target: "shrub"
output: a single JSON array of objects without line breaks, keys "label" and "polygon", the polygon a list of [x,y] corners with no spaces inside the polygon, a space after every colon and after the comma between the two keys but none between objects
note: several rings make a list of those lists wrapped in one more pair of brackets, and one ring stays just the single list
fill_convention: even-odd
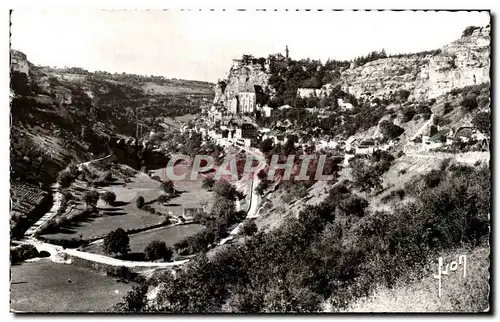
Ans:
[{"label": "shrub", "polygon": [[236,195],[236,190],[228,181],[221,179],[214,184],[213,189],[216,193],[228,199],[234,199]]},{"label": "shrub", "polygon": [[404,129],[386,120],[385,120],[379,123],[379,125],[381,133],[387,138],[392,139],[396,138],[401,135],[404,131]]},{"label": "shrub", "polygon": [[90,206],[94,208],[96,206],[99,199],[99,194],[97,191],[93,190],[91,191],[87,191],[83,193],[82,197],[82,201],[88,206]]},{"label": "shrub", "polygon": [[163,181],[160,186],[163,191],[168,194],[173,194],[175,193],[175,189],[174,184],[172,180],[165,180],[167,181]]},{"label": "shrub", "polygon": [[260,143],[260,147],[259,147],[262,153],[267,153],[271,151],[274,145],[274,143],[272,139],[269,138],[264,140]]},{"label": "shrub", "polygon": [[257,226],[254,221],[250,220],[246,220],[248,221],[245,221],[242,227],[242,233],[245,235],[249,236],[253,236],[258,230]]},{"label": "shrub", "polygon": [[434,117],[434,124],[439,126],[443,126],[447,125],[451,123],[451,120],[442,116],[436,115]]},{"label": "shrub", "polygon": [[487,96],[480,95],[477,99],[478,107],[481,108],[487,107],[490,103],[490,98]]},{"label": "shrub", "polygon": [[74,178],[68,171],[60,171],[58,175],[57,181],[61,187],[66,188],[68,188],[71,184],[73,182]]},{"label": "shrub", "polygon": [[412,120],[416,113],[415,109],[413,107],[409,106],[407,107],[405,107],[402,111],[403,118],[403,122],[408,122]]},{"label": "shrub", "polygon": [[107,234],[105,238],[104,237],[103,248],[104,252],[111,254],[117,254],[126,255],[130,250],[129,241],[129,237],[125,230],[118,228],[118,229]]},{"label": "shrub", "polygon": [[24,261],[28,259],[34,258],[39,256],[39,254],[35,246],[34,246],[30,244],[26,244],[13,248],[12,248],[10,252],[10,259],[12,263],[16,263]]},{"label": "shrub", "polygon": [[258,195],[263,196],[264,192],[268,189],[269,185],[269,184],[268,180],[261,180],[255,190],[255,191]]},{"label": "shrub", "polygon": [[116,194],[110,191],[106,191],[101,195],[101,199],[107,204],[109,205],[113,205],[116,200]]},{"label": "shrub", "polygon": [[342,200],[339,205],[341,210],[347,215],[353,215],[361,217],[365,214],[365,209],[368,205],[368,201],[366,199],[353,195],[352,195],[346,199]]},{"label": "shrub", "polygon": [[473,116],[472,123],[479,131],[483,133],[488,135],[490,134],[491,122],[491,116],[489,112],[479,112]]},{"label": "shrub", "polygon": [[173,254],[173,253],[172,249],[167,246],[165,242],[161,241],[153,241],[145,248],[144,252],[145,258],[150,261],[161,259],[168,261],[170,260]]},{"label": "shrub", "polygon": [[171,197],[165,194],[161,194],[163,195],[158,196],[157,200],[158,202],[163,204],[168,203],[171,199]]},{"label": "shrub", "polygon": [[466,37],[472,35],[472,34],[475,30],[480,29],[480,27],[474,26],[468,26],[464,31],[463,30],[462,37]]},{"label": "shrub", "polygon": [[444,105],[443,111],[443,115],[445,115],[452,111],[453,110],[453,106],[448,102],[447,101]]},{"label": "shrub", "polygon": [[478,107],[477,96],[473,94],[474,95],[467,95],[460,103],[464,111],[469,112],[477,108]]},{"label": "shrub", "polygon": [[213,187],[215,183],[215,180],[211,177],[205,177],[202,181],[202,188],[203,188],[210,191]]},{"label": "shrub", "polygon": [[145,203],[144,197],[140,196],[138,196],[136,200],[136,204],[137,208],[141,209],[141,207],[142,209]]}]

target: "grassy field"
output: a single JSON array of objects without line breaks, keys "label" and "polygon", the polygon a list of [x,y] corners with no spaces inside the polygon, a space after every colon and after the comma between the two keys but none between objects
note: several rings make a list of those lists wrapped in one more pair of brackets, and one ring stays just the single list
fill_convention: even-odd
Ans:
[{"label": "grassy field", "polygon": [[132,285],[117,282],[114,278],[104,276],[92,270],[71,265],[60,264],[54,263],[47,259],[42,259],[38,261],[11,266],[10,306],[12,310],[27,312],[103,312],[120,301],[123,296],[131,289]]},{"label": "grassy field", "polygon": [[[148,244],[152,241],[157,240],[163,241],[172,248],[175,243],[204,229],[204,226],[197,224],[188,224],[177,226],[160,228],[145,232],[134,234],[130,236],[130,243],[131,253],[142,253]],[[85,250],[93,253],[104,254],[102,247],[102,242],[95,243],[86,248]]]},{"label": "grassy field", "polygon": [[77,238],[81,235],[85,239],[105,234],[118,228],[129,229],[158,224],[164,221],[164,216],[153,215],[145,211],[138,209],[135,202],[139,195],[143,196],[147,202],[156,199],[161,193],[158,182],[153,180],[143,173],[139,173],[131,180],[134,180],[123,187],[119,181],[102,189],[112,191],[116,194],[116,207],[109,206],[100,200],[97,205],[99,209],[99,214],[88,218],[83,221],[73,223],[69,226],[61,228],[59,232],[45,235],[45,237],[66,239]]}]

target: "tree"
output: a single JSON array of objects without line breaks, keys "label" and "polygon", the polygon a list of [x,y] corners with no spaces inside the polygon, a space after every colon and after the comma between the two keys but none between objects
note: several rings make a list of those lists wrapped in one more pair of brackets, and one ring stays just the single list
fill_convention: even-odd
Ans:
[{"label": "tree", "polygon": [[57,181],[62,188],[68,188],[71,184],[73,182],[74,178],[68,171],[60,171],[58,175]]},{"label": "tree", "polygon": [[203,188],[210,191],[213,187],[215,183],[215,180],[211,177],[205,177],[202,182],[202,188]]},{"label": "tree", "polygon": [[228,181],[221,179],[214,184],[213,189],[216,193],[228,199],[233,200],[236,195],[236,190]]},{"label": "tree", "polygon": [[117,254],[126,255],[130,251],[130,247],[129,243],[130,239],[126,231],[119,227],[118,229],[107,234],[105,238],[104,237],[103,248],[104,252],[108,254]]},{"label": "tree", "polygon": [[342,209],[346,215],[355,215],[361,217],[365,214],[365,209],[368,205],[368,201],[366,199],[353,195],[352,195],[345,199],[341,200],[340,205],[340,209]]},{"label": "tree", "polygon": [[374,188],[380,188],[381,186],[382,180],[380,171],[378,171],[376,164],[368,158],[364,157],[358,157],[356,156],[349,160],[350,166],[352,170],[352,176],[355,183],[359,186],[362,191],[369,191]]},{"label": "tree", "polygon": [[399,136],[404,132],[404,129],[398,126],[387,120],[383,120],[385,121],[380,122],[379,126],[380,130],[384,137],[391,139],[397,138]]},{"label": "tree", "polygon": [[160,259],[164,259],[165,261],[169,261],[171,258],[173,254],[173,250],[169,247],[168,247],[164,241],[153,241],[145,248],[144,252],[145,258],[150,261],[152,261]]},{"label": "tree", "polygon": [[271,151],[273,147],[274,143],[272,139],[268,138],[269,139],[266,139],[260,143],[260,149],[262,153],[267,153]]},{"label": "tree", "polygon": [[101,199],[107,204],[109,205],[113,205],[116,200],[116,194],[110,191],[106,191],[101,195]]},{"label": "tree", "polygon": [[412,120],[416,113],[416,112],[413,107],[409,106],[407,107],[405,107],[402,111],[403,118],[403,122],[408,122]]},{"label": "tree", "polygon": [[245,221],[242,227],[242,233],[245,235],[249,236],[253,236],[258,230],[257,226],[254,221],[248,220],[246,221]]},{"label": "tree", "polygon": [[163,181],[160,185],[162,190],[166,193],[171,195],[175,193],[175,189],[174,184],[172,180],[165,180],[167,181]]},{"label": "tree", "polygon": [[462,107],[464,111],[469,112],[477,108],[478,107],[477,96],[474,94],[470,95],[468,95],[462,100],[460,104]]},{"label": "tree", "polygon": [[472,124],[481,132],[488,135],[490,134],[491,122],[491,117],[489,112],[480,112],[476,114],[475,114],[472,120]]},{"label": "tree", "polygon": [[217,194],[214,198],[214,203],[212,208],[211,213],[216,218],[222,217],[227,219],[229,221],[230,217],[234,214],[235,210],[235,205],[233,200],[229,199]]},{"label": "tree", "polygon": [[161,194],[163,195],[158,196],[157,201],[163,204],[168,203],[170,201],[171,197],[165,194]]},{"label": "tree", "polygon": [[139,284],[141,285],[136,285],[123,297],[123,301],[115,305],[115,310],[119,312],[134,313],[141,312],[146,306],[147,302],[147,294],[148,288],[147,284]]},{"label": "tree", "polygon": [[144,206],[145,202],[144,197],[140,196],[138,196],[136,200],[136,204],[137,208],[141,209]]},{"label": "tree", "polygon": [[264,179],[262,180],[261,180],[255,190],[255,191],[258,195],[263,196],[263,195],[265,191],[269,186],[269,184],[268,180]]},{"label": "tree", "polygon": [[87,191],[83,193],[82,197],[82,201],[84,201],[88,208],[88,206],[95,208],[100,197],[98,192],[94,190],[90,190],[92,191]]}]

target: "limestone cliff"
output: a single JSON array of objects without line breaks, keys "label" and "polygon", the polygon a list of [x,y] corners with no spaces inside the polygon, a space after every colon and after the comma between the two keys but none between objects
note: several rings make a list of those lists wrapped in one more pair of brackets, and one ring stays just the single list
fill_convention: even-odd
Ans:
[{"label": "limestone cliff", "polygon": [[424,56],[416,54],[399,57],[390,57],[369,62],[362,66],[351,68],[343,72],[341,76],[341,82],[342,89],[358,97],[371,95],[381,97],[389,95],[399,89],[405,89],[411,91],[411,96],[420,99],[428,99],[437,97],[453,89],[489,81],[490,63],[490,26],[473,30],[469,36],[465,36],[441,48],[439,52]]},{"label": "limestone cliff", "polygon": [[218,103],[228,108],[230,100],[236,95],[241,92],[253,92],[256,85],[261,87],[265,94],[269,94],[268,80],[270,75],[269,75],[264,65],[251,63],[245,64],[239,61],[235,61],[231,67],[229,72],[228,79],[215,85],[214,89],[215,93],[214,103]]}]

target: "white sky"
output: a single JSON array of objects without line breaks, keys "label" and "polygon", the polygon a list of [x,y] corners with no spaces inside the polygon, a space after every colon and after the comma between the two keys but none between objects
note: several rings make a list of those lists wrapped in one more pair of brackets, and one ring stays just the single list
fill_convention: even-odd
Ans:
[{"label": "white sky", "polygon": [[57,11],[53,9],[49,11],[23,9],[12,12],[11,44],[13,48],[23,51],[32,63],[39,65],[84,67],[89,70],[101,70],[163,76],[170,78],[194,79],[214,82],[219,78],[225,77],[233,58],[239,57],[244,53],[250,53],[257,57],[284,51],[285,45],[289,46],[291,58],[335,59],[349,59],[383,48],[389,53],[408,53],[438,48],[460,37],[462,31],[469,25],[486,26],[489,22],[488,12],[423,12],[401,11],[370,12],[294,11],[240,12],[231,10],[225,11],[161,11],[157,10],[99,11],[86,9]]}]

